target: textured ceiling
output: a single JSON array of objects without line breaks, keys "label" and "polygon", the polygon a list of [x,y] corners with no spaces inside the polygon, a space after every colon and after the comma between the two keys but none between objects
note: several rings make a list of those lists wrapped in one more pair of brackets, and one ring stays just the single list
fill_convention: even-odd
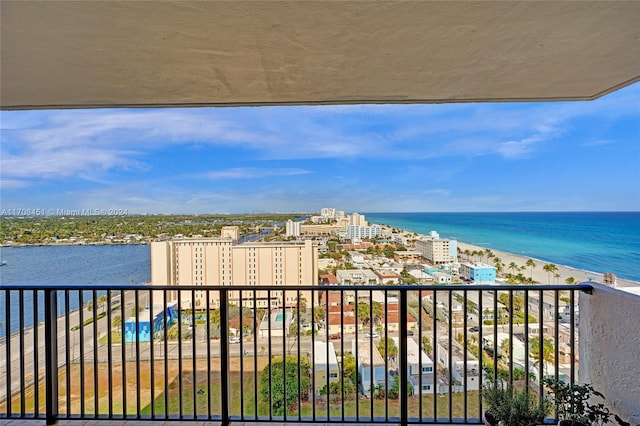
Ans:
[{"label": "textured ceiling", "polygon": [[493,101],[575,100],[595,98],[640,80],[640,1],[521,1],[219,1],[201,2],[171,1],[1,1],[0,6],[1,31],[0,100],[1,109],[74,108],[138,106],[172,106],[379,103],[423,103]]}]

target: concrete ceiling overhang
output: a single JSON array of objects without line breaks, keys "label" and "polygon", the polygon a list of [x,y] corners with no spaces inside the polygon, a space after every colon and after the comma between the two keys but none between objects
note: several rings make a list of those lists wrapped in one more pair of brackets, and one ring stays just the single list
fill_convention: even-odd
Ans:
[{"label": "concrete ceiling overhang", "polygon": [[1,29],[0,98],[1,110],[110,107],[267,105],[377,103],[420,103],[505,101],[590,100],[640,80],[640,1],[221,1],[199,2],[175,1],[2,1],[0,5]]}]

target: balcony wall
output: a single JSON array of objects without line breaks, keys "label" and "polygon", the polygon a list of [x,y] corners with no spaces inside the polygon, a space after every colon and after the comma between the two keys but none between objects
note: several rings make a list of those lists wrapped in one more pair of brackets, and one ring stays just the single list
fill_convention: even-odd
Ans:
[{"label": "balcony wall", "polygon": [[640,325],[638,321],[640,314],[640,295],[594,283],[592,294],[581,294],[579,299],[580,313],[580,322],[579,327],[580,339],[579,352],[580,360],[579,381],[586,383],[591,383],[595,389],[603,393],[612,410],[634,425],[640,424]]}]

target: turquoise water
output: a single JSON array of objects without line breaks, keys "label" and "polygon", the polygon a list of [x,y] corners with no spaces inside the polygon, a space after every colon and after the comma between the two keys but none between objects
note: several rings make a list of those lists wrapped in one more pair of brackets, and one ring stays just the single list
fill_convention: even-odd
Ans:
[{"label": "turquoise water", "polygon": [[366,213],[366,219],[373,223],[384,224],[422,234],[426,234],[433,230],[439,232],[440,236],[476,245],[516,254],[556,264],[599,273],[612,272],[621,278],[640,282],[640,212],[539,212],[519,213]]}]

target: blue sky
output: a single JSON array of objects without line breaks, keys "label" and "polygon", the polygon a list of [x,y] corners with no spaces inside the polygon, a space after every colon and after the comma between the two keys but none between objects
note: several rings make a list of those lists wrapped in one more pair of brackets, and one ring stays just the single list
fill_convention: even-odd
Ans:
[{"label": "blue sky", "polygon": [[592,102],[413,105],[383,105],[174,109],[110,109],[1,112],[1,209],[127,209],[129,213],[311,212],[327,206],[351,212],[426,211],[640,211],[640,84],[636,84]]}]

